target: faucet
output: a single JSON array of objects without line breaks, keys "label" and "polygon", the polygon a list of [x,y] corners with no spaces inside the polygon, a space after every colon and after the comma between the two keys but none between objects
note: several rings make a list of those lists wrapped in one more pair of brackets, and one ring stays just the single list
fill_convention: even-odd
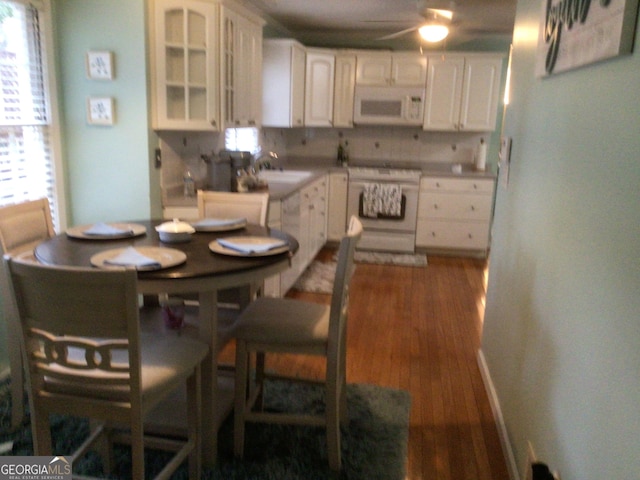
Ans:
[{"label": "faucet", "polygon": [[261,170],[269,170],[273,168],[272,161],[278,159],[278,155],[274,152],[270,151],[269,152],[260,154],[253,162],[254,169]]}]

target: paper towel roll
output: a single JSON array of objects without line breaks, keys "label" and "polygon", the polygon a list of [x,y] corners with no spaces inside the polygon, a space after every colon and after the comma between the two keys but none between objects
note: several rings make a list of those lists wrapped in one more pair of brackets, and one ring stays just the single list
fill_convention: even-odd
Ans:
[{"label": "paper towel roll", "polygon": [[484,171],[486,168],[487,145],[482,139],[481,142],[477,147],[476,152],[475,166],[476,170],[480,171]]}]

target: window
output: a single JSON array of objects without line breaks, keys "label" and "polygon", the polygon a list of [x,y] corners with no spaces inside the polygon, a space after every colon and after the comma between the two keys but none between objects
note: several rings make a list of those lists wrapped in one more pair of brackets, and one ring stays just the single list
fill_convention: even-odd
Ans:
[{"label": "window", "polygon": [[52,127],[52,112],[49,91],[50,85],[46,60],[46,46],[50,31],[44,19],[49,11],[47,0],[33,0],[29,2],[0,0],[0,84],[1,88],[0,105],[0,206],[45,197],[49,199],[55,226],[60,226],[54,155],[53,145],[57,143],[57,136]]},{"label": "window", "polygon": [[225,147],[227,150],[242,151],[248,151],[252,154],[256,154],[259,151],[260,147],[258,140],[258,129],[251,127],[249,128],[229,128],[225,130]]}]

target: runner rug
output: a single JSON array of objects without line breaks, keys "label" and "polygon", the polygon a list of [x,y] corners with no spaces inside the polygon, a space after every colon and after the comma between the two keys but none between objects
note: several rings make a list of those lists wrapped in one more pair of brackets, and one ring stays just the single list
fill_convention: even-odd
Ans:
[{"label": "runner rug", "polygon": [[[299,291],[316,293],[331,294],[336,266],[335,260],[326,262],[313,261],[292,287]],[[386,264],[400,266],[423,267],[427,265],[427,257],[423,254],[401,254],[381,252],[375,252],[357,251],[354,258],[357,263]]]}]

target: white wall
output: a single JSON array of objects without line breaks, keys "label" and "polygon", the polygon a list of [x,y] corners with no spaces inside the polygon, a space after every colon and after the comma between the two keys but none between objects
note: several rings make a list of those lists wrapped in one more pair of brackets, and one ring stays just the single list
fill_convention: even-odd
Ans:
[{"label": "white wall", "polygon": [[482,348],[495,386],[519,471],[523,470],[529,440],[538,456],[560,472],[563,480],[640,479],[639,433],[640,429],[640,211],[640,41],[636,37],[635,54],[543,79],[534,78],[537,27],[541,6],[540,1],[519,0],[514,39],[512,101],[505,115],[505,134],[513,138],[512,162],[508,188],[498,187]]}]

